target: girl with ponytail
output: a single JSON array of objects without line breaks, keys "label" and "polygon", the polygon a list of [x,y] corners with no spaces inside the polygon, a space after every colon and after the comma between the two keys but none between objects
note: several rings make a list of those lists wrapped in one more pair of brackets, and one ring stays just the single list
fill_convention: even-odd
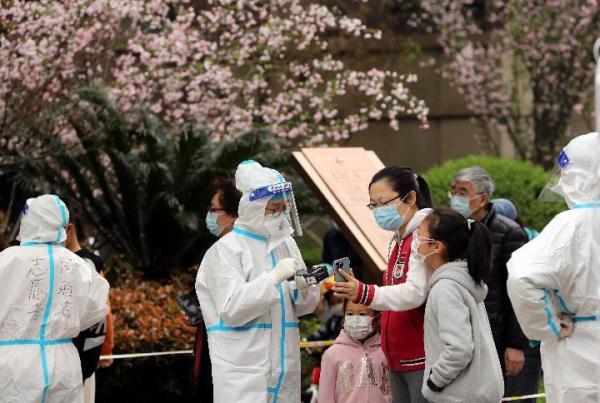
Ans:
[{"label": "girl with ponytail", "polygon": [[351,276],[342,273],[348,282],[334,284],[333,288],[337,295],[359,304],[367,305],[372,309],[381,311],[381,339],[382,347],[390,372],[390,382],[394,401],[398,402],[417,403],[426,402],[421,392],[421,387],[425,365],[425,351],[423,337],[424,307],[428,286],[428,274],[424,267],[414,262],[411,257],[412,233],[431,210],[431,198],[428,186],[424,179],[408,168],[396,166],[389,166],[375,174],[369,186],[370,201],[368,208],[372,210],[374,218],[381,228],[390,232],[390,241],[388,251],[388,266],[384,276],[383,287],[363,284]]},{"label": "girl with ponytail", "polygon": [[423,220],[413,237],[413,258],[427,267],[433,272],[430,283],[430,289],[425,312],[425,348],[427,357],[422,392],[430,402],[500,402],[504,393],[503,378],[484,303],[488,291],[484,282],[491,268],[491,241],[489,232],[484,224],[468,219],[451,209],[436,209]]}]

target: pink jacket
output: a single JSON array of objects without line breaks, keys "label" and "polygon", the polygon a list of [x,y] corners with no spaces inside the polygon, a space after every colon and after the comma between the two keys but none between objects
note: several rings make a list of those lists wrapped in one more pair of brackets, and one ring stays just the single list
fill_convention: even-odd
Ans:
[{"label": "pink jacket", "polygon": [[321,368],[321,374],[319,384],[318,403],[354,403],[358,402],[371,403],[391,403],[392,401],[389,373],[385,357],[381,348],[381,338],[379,334],[374,335],[362,345],[353,340],[342,330],[334,345],[323,354]]}]

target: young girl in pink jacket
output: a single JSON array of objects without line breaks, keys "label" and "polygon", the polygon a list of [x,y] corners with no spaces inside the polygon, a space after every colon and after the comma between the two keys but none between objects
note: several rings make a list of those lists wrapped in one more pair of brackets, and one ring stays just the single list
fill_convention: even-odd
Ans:
[{"label": "young girl in pink jacket", "polygon": [[391,403],[392,401],[389,373],[385,357],[381,348],[380,336],[373,321],[376,313],[366,306],[347,301],[345,308],[345,318],[344,327],[334,345],[325,352],[322,359],[318,398],[318,403],[351,403],[358,402],[381,403]]}]

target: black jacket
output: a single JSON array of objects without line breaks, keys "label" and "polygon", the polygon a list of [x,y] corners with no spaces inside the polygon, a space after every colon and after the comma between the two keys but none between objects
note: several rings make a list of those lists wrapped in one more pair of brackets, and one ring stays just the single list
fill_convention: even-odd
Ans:
[{"label": "black jacket", "polygon": [[[73,343],[77,349],[79,354],[82,368],[82,375],[84,381],[93,375],[98,365],[106,334],[105,320],[89,328],[82,331],[77,337],[73,339]],[[98,256],[86,249],[82,249],[74,253],[82,258],[92,263],[98,273],[102,272],[103,268],[103,260]]]},{"label": "black jacket", "polygon": [[507,280],[508,276],[507,263],[513,252],[525,244],[528,240],[527,235],[516,222],[494,212],[490,203],[488,213],[483,221],[490,232],[492,243],[492,270],[486,282],[489,290],[485,302],[486,307],[495,344],[500,356],[500,363],[504,363],[503,355],[506,348],[525,349],[528,345],[528,340],[521,329],[516,317],[507,293]]}]

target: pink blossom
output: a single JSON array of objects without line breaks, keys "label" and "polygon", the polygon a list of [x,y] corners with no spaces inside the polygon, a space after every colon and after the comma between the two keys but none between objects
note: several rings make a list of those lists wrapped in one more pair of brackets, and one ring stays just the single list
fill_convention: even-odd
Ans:
[{"label": "pink blossom", "polygon": [[545,162],[545,155],[556,155],[558,147],[565,142],[572,113],[585,113],[591,98],[594,66],[590,49],[598,33],[598,22],[600,11],[597,0],[569,1],[518,0],[485,2],[485,14],[474,17],[472,0],[425,0],[420,2],[423,12],[411,25],[434,26],[438,32],[438,41],[449,61],[441,69],[442,73],[466,100],[467,106],[477,119],[480,140],[491,151],[497,151],[495,132],[506,132],[512,140],[520,157]]},{"label": "pink blossom", "polygon": [[[370,118],[408,114],[425,124],[428,111],[423,101],[416,98],[409,88],[417,77],[374,68],[364,71],[350,69],[328,49],[330,37],[345,36],[349,41],[381,38],[382,33],[369,28],[359,19],[342,15],[325,5],[297,0],[208,0],[205,7],[193,7],[185,0],[63,0],[34,2],[15,0],[0,10],[0,39],[0,120],[8,122],[0,130],[13,132],[18,138],[19,126],[26,117],[57,109],[62,103],[75,101],[75,88],[91,85],[103,86],[116,106],[124,113],[135,112],[142,104],[173,127],[192,120],[212,130],[214,140],[230,139],[254,127],[269,127],[275,135],[286,137],[296,144],[318,144],[338,141],[368,126]],[[65,127],[52,128],[66,140],[73,141],[73,133],[66,120],[55,120]]]}]

